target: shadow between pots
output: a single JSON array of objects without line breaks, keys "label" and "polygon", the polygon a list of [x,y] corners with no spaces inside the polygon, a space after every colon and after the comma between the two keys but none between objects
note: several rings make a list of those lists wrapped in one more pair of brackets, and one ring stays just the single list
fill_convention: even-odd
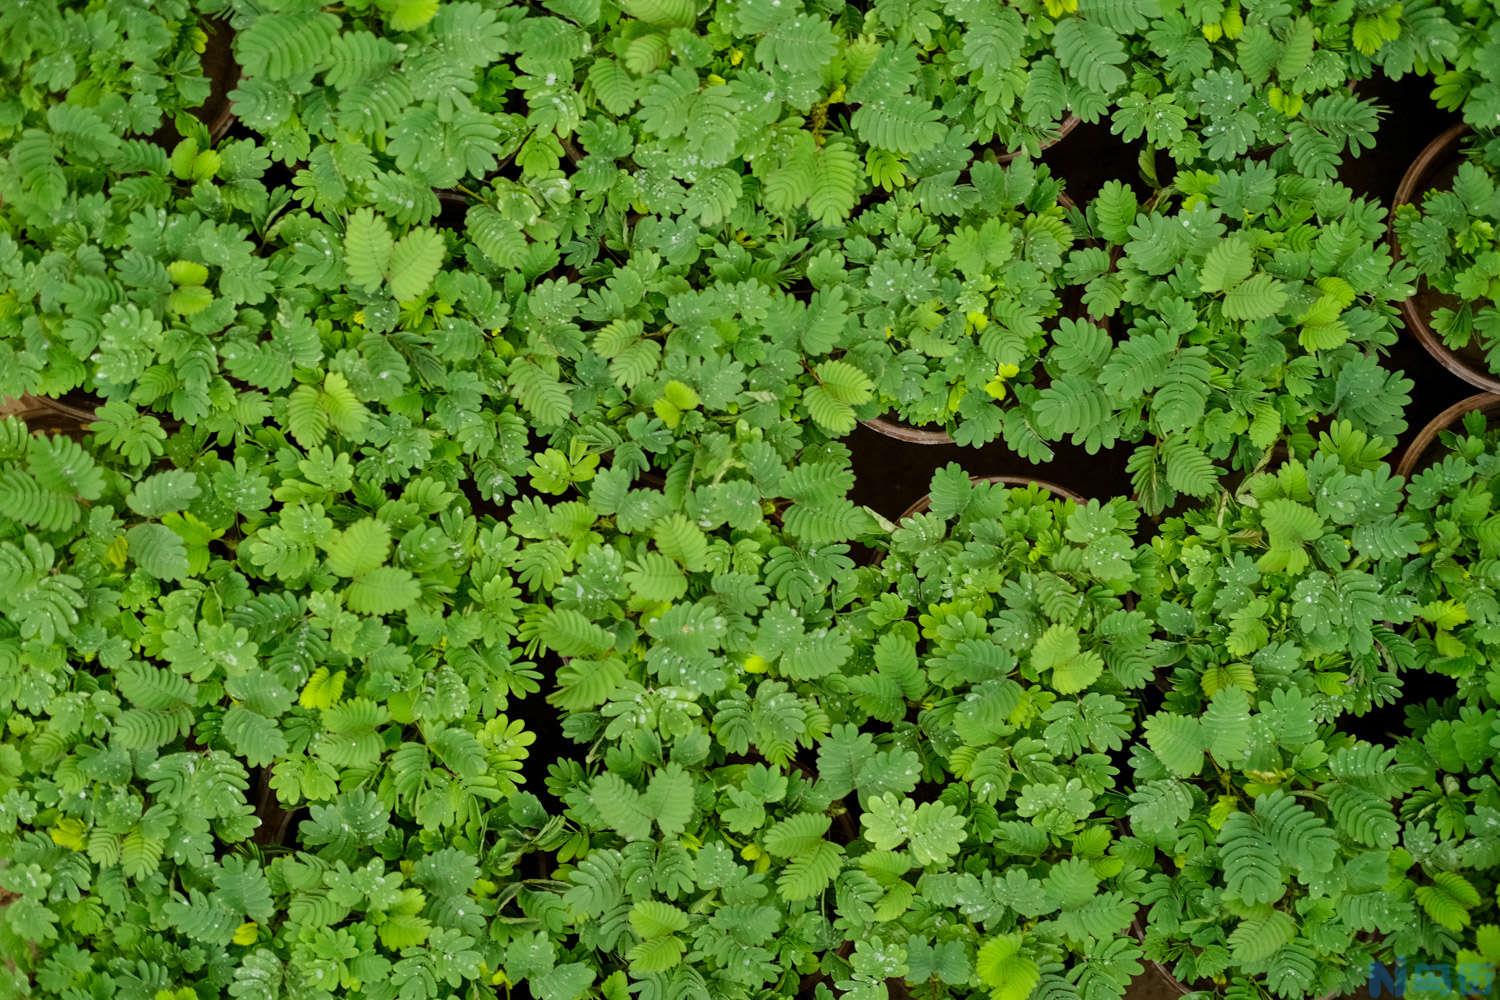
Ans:
[{"label": "shadow between pots", "polygon": [[1102,499],[1130,494],[1130,479],[1125,467],[1130,450],[1128,446],[1089,455],[1082,448],[1061,444],[1054,445],[1054,459],[1045,463],[1029,463],[999,441],[976,449],[952,444],[921,444],[898,441],[860,425],[844,440],[850,449],[855,478],[851,499],[894,521],[915,500],[929,492],[934,471],[956,461],[972,476],[1007,476],[1047,480],[1086,498]]}]

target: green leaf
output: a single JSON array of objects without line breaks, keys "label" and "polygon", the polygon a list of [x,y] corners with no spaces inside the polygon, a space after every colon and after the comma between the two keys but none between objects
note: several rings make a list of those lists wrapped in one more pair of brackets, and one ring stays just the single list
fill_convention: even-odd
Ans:
[{"label": "green leaf", "polygon": [[382,5],[387,13],[387,23],[393,31],[402,32],[414,31],[430,22],[439,10],[439,0],[383,0]]},{"label": "green leaf", "polygon": [[1127,61],[1127,54],[1119,36],[1105,26],[1076,17],[1067,17],[1058,22],[1054,34],[1054,48],[1058,60],[1066,71],[1075,77],[1089,90],[1101,95],[1109,95],[1126,84],[1127,76],[1119,66]]},{"label": "green leaf", "polygon": [[991,1000],[1027,1000],[1040,982],[1041,972],[1037,962],[1022,954],[1023,940],[1022,934],[1003,934],[990,938],[979,950],[976,961],[976,970],[982,982],[991,988],[990,994]]},{"label": "green leaf", "polygon": [[1296,937],[1297,926],[1290,916],[1280,910],[1273,910],[1263,915],[1243,919],[1230,935],[1228,940],[1234,960],[1239,963],[1250,964],[1264,962]]},{"label": "green leaf", "polygon": [[804,402],[812,419],[831,434],[842,435],[852,430],[856,423],[854,408],[867,402],[874,396],[874,385],[866,374],[851,364],[843,361],[829,360],[819,365],[814,372],[819,383],[804,391]]},{"label": "green leaf", "polygon": [[141,569],[152,576],[165,580],[183,580],[189,575],[190,565],[186,544],[177,534],[161,524],[148,523],[137,525],[127,531],[126,536],[131,557]]},{"label": "green leaf", "polygon": [[1284,894],[1285,884],[1275,847],[1262,833],[1254,816],[1241,811],[1235,811],[1228,816],[1218,834],[1226,890],[1230,897],[1251,905],[1276,902]]},{"label": "green leaf", "polygon": [[1202,727],[1198,719],[1169,713],[1157,713],[1146,721],[1145,728],[1147,743],[1171,774],[1184,778],[1196,776],[1202,769],[1204,761],[1205,737]]},{"label": "green leaf", "polygon": [[607,772],[595,779],[590,795],[590,801],[606,824],[627,840],[645,840],[650,838],[652,817],[641,794],[618,775]]},{"label": "green leaf", "polygon": [[638,976],[649,976],[664,972],[677,966],[681,961],[686,946],[675,935],[645,940],[637,944],[628,951],[627,955],[632,973]]},{"label": "green leaf", "polygon": [[1199,272],[1200,288],[1205,293],[1226,292],[1242,283],[1251,273],[1254,263],[1251,247],[1240,234],[1220,240],[1206,255]]},{"label": "green leaf", "polygon": [[672,602],[683,596],[687,590],[687,579],[677,564],[663,554],[656,552],[646,552],[630,564],[624,576],[627,583],[635,593],[647,600],[659,602]]},{"label": "green leaf", "polygon": [[1105,181],[1089,208],[1097,217],[1100,234],[1112,244],[1123,245],[1129,240],[1129,227],[1135,222],[1139,206],[1134,190],[1122,182],[1114,179]]},{"label": "green leaf", "polygon": [[625,115],[633,108],[637,100],[636,84],[627,70],[617,61],[605,58],[594,60],[589,66],[588,79],[601,105],[613,115]]},{"label": "green leaf", "polygon": [[957,854],[966,836],[964,819],[952,805],[940,802],[917,805],[910,800],[890,794],[870,798],[861,820],[866,838],[879,850],[893,850],[909,841],[908,849],[919,865],[940,864]]},{"label": "green leaf", "polygon": [[629,15],[651,24],[663,27],[686,27],[692,25],[697,19],[698,0],[622,0],[621,9]]},{"label": "green leaf", "polygon": [[215,300],[213,292],[207,288],[195,285],[176,288],[170,293],[167,305],[169,310],[176,315],[187,317],[195,316],[209,308]]},{"label": "green leaf", "polygon": [[811,898],[824,891],[838,876],[842,863],[842,852],[836,845],[823,841],[789,861],[777,881],[778,890],[784,899],[793,902]]},{"label": "green leaf", "polygon": [[1481,904],[1480,894],[1467,879],[1455,872],[1440,871],[1430,874],[1431,884],[1416,887],[1415,897],[1423,909],[1435,922],[1450,931],[1457,932],[1468,926],[1471,920],[1470,911]]},{"label": "green leaf", "polygon": [[1185,439],[1173,438],[1165,442],[1162,452],[1165,464],[1167,482],[1174,490],[1194,497],[1205,497],[1214,493],[1218,486],[1218,470],[1205,452]]},{"label": "green leaf", "polygon": [[335,14],[319,12],[284,12],[271,16],[256,17],[235,36],[235,54],[244,73],[249,77],[265,76],[272,80],[282,80],[299,73],[311,72],[321,64],[338,32],[340,22]]},{"label": "green leaf", "polygon": [[691,572],[701,570],[705,566],[708,550],[708,539],[702,530],[681,513],[675,513],[659,522],[653,533],[654,540],[661,552]]},{"label": "green leaf", "polygon": [[1039,674],[1051,670],[1051,686],[1061,694],[1076,694],[1085,690],[1099,678],[1103,671],[1103,659],[1095,652],[1082,650],[1077,630],[1061,622],[1048,627],[1037,640],[1031,655],[1032,666]]},{"label": "green leaf", "polygon": [[1269,547],[1256,564],[1265,572],[1284,571],[1294,575],[1299,574],[1310,564],[1305,546],[1321,536],[1324,526],[1323,518],[1314,510],[1288,498],[1277,498],[1267,501],[1262,508],[1262,517],[1268,537]]},{"label": "green leaf", "polygon": [[559,654],[566,657],[598,655],[610,649],[614,641],[611,633],[589,620],[587,616],[573,608],[552,608],[547,610],[539,629],[539,636],[546,645]]},{"label": "green leaf", "polygon": [[1231,768],[1238,765],[1251,744],[1250,702],[1248,694],[1240,687],[1226,687],[1215,692],[1203,718],[1202,731],[1207,737],[1207,747],[1221,767]]},{"label": "green leaf", "polygon": [[1188,785],[1172,779],[1159,779],[1141,784],[1130,792],[1130,817],[1134,829],[1143,836],[1174,843],[1179,826],[1191,815],[1193,801]]},{"label": "green leaf", "polygon": [[240,705],[232,705],[225,715],[222,724],[222,733],[231,746],[251,767],[267,766],[287,752],[288,744],[274,720],[247,709]]},{"label": "green leaf", "polygon": [[370,518],[366,518],[356,522],[334,536],[327,549],[327,565],[329,570],[341,577],[358,577],[371,572],[384,564],[389,555],[391,540],[389,528],[383,523]]},{"label": "green leaf", "polygon": [[445,248],[442,236],[435,230],[422,228],[410,231],[395,243],[389,259],[389,281],[391,293],[398,302],[410,302],[422,296],[428,289],[442,264]]},{"label": "green leaf", "polygon": [[1357,842],[1365,846],[1387,848],[1394,847],[1399,839],[1400,825],[1389,802],[1375,792],[1353,785],[1341,783],[1334,786],[1328,793],[1329,810],[1339,827]]},{"label": "green leaf", "polygon": [[373,291],[384,282],[387,269],[392,259],[394,244],[386,222],[367,208],[360,208],[349,217],[345,235],[345,266],[354,285],[366,291]]},{"label": "green leaf", "polygon": [[530,361],[519,361],[510,367],[510,388],[517,398],[539,427],[548,428],[560,426],[567,422],[572,412],[572,404],[567,388],[554,376]]},{"label": "green leaf", "polygon": [[665,936],[686,930],[689,925],[689,916],[677,907],[661,901],[646,899],[637,901],[631,909],[629,916],[630,927],[639,937],[648,939]]},{"label": "green leaf", "polygon": [[790,857],[811,852],[824,842],[824,837],[831,825],[830,817],[820,814],[802,813],[781,821],[769,830],[764,840],[765,849],[776,857]]},{"label": "green leaf", "polygon": [[820,385],[810,387],[804,391],[803,400],[809,415],[816,424],[832,436],[839,437],[847,434],[853,430],[857,423],[853,408],[848,404],[837,399],[827,389]]},{"label": "green leaf", "polygon": [[0,471],[0,506],[10,518],[42,531],[61,531],[75,524],[80,515],[80,506],[72,489],[67,487],[49,487],[36,478],[19,469]]},{"label": "green leaf", "polygon": [[1224,317],[1234,320],[1253,321],[1270,318],[1278,313],[1288,302],[1288,294],[1283,284],[1263,273],[1257,273],[1236,286],[1225,295],[1222,306]]},{"label": "green leaf", "polygon": [[368,417],[368,411],[349,385],[344,375],[337,371],[326,374],[318,402],[320,409],[327,415],[330,426],[345,437],[355,441],[361,440]]},{"label": "green leaf", "polygon": [[209,271],[203,264],[193,261],[178,259],[167,265],[168,276],[174,285],[183,286],[202,285],[206,283],[209,277]]},{"label": "green leaf", "polygon": [[863,170],[859,155],[850,144],[842,140],[834,140],[827,143],[818,153],[811,188],[806,200],[809,213],[816,221],[833,225],[848,216],[856,201]]},{"label": "green leaf", "polygon": [[185,470],[168,470],[149,477],[136,484],[127,500],[127,505],[135,513],[146,518],[158,518],[165,514],[183,510],[201,494],[196,475]]},{"label": "green leaf", "polygon": [[353,580],[345,591],[346,602],[351,610],[366,614],[387,614],[411,609],[421,596],[421,584],[409,571],[395,567],[380,567],[365,573]]}]

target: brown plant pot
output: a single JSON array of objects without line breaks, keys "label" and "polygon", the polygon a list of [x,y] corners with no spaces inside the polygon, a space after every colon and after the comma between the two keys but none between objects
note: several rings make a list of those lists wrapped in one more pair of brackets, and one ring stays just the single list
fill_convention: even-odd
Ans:
[{"label": "brown plant pot", "polygon": [[[993,475],[989,476],[970,476],[971,482],[978,483],[1002,483],[1010,487],[1023,487],[1034,484],[1051,493],[1057,498],[1081,504],[1085,502],[1081,496],[1064,487],[1043,479],[1012,475]],[[926,512],[930,507],[932,494],[928,493],[909,505],[896,519],[897,524],[914,515]],[[870,556],[870,565],[880,566],[886,558],[887,550],[882,548]]]},{"label": "brown plant pot", "polygon": [[[1464,381],[1487,393],[1500,393],[1500,379],[1491,373],[1482,351],[1473,342],[1456,351],[1450,349],[1431,327],[1429,318],[1436,309],[1456,302],[1451,297],[1427,288],[1425,281],[1419,280],[1416,292],[1399,306],[1406,325],[1427,353],[1446,369]],[[1401,250],[1393,223],[1396,210],[1406,204],[1418,204],[1425,191],[1450,187],[1460,162],[1459,144],[1469,130],[1467,125],[1459,124],[1449,128],[1432,140],[1411,163],[1400,182],[1393,200],[1387,238],[1393,259],[1400,260]]]},{"label": "brown plant pot", "polygon": [[1435,417],[1422,429],[1402,456],[1396,470],[1398,475],[1408,479],[1438,459],[1441,454],[1437,446],[1439,437],[1442,432],[1460,423],[1469,412],[1479,411],[1489,417],[1500,413],[1500,395],[1479,392],[1450,406]]},{"label": "brown plant pot", "polygon": [[87,427],[94,419],[94,411],[49,398],[27,394],[18,398],[0,400],[0,417],[15,417],[23,421],[33,432],[59,433],[76,438],[84,437]]},{"label": "brown plant pot", "polygon": [[1181,997],[1196,992],[1178,979],[1164,964],[1143,956],[1142,961],[1147,967],[1146,975],[1154,987],[1146,987],[1146,996],[1158,1000],[1162,998]]},{"label": "brown plant pot", "polygon": [[209,77],[211,86],[209,97],[197,114],[215,140],[223,138],[236,119],[229,95],[239,82],[242,73],[235,57],[233,47],[235,32],[227,21],[209,18],[204,26],[208,37],[202,59],[205,74]]},{"label": "brown plant pot", "polygon": [[[1062,121],[1055,136],[1041,143],[1040,150],[1044,152],[1061,142],[1081,124],[1081,120],[1077,115],[1070,112]],[[1012,161],[1022,154],[1022,150],[1011,150],[996,154],[996,162],[1006,164]]]},{"label": "brown plant pot", "polygon": [[[1080,504],[1085,502],[1081,496],[1066,488],[1046,480],[1012,475],[994,475],[990,476],[970,476],[973,483],[1001,483],[1011,487],[1023,487],[1034,484],[1051,493],[1058,498]],[[898,522],[913,515],[926,512],[931,506],[931,493],[920,498],[909,506],[898,518]]]}]

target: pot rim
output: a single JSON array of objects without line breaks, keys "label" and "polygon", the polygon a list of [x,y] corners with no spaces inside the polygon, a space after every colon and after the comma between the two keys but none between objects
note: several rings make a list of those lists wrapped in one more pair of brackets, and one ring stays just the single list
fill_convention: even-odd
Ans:
[{"label": "pot rim", "polygon": [[1459,423],[1469,412],[1478,411],[1489,414],[1500,410],[1500,394],[1485,392],[1472,395],[1449,406],[1429,421],[1418,434],[1402,455],[1396,470],[1397,475],[1409,480],[1420,468],[1422,461],[1438,442],[1441,433]]},{"label": "pot rim", "polygon": [[[1446,129],[1427,144],[1412,162],[1403,176],[1393,199],[1387,222],[1387,243],[1394,261],[1400,260],[1402,255],[1394,224],[1395,213],[1402,205],[1413,204],[1428,190],[1426,184],[1435,167],[1456,150],[1459,142],[1470,130],[1466,123],[1458,123]],[[1398,304],[1406,326],[1427,353],[1445,369],[1470,385],[1489,393],[1500,393],[1500,379],[1485,370],[1478,369],[1449,348],[1432,328],[1428,318],[1419,307],[1415,293]]]},{"label": "pot rim", "polygon": [[928,430],[901,423],[892,418],[883,415],[862,420],[860,424],[886,437],[907,443],[922,445],[952,445],[956,443],[945,429]]},{"label": "pot rim", "polygon": [[22,422],[30,434],[54,435],[59,434],[78,440],[84,438],[95,418],[94,413],[50,398],[27,394],[14,398],[0,398],[0,418],[14,418]]},{"label": "pot rim", "polygon": [[[971,483],[1003,484],[1009,487],[1021,487],[1036,485],[1051,493],[1058,499],[1070,501],[1080,505],[1086,502],[1082,496],[1054,482],[1038,477],[1011,475],[996,475],[984,476],[970,475]],[[897,523],[913,515],[926,512],[930,508],[931,496],[930,491],[908,506],[897,519]]]},{"label": "pot rim", "polygon": [[[1059,124],[1057,133],[1054,137],[1040,143],[1040,151],[1044,152],[1060,143],[1082,123],[1078,115],[1070,110],[1067,115]],[[1012,162],[1022,154],[1025,150],[1008,150],[997,154],[996,162],[1003,165]]]},{"label": "pot rim", "polygon": [[28,414],[35,415],[47,414],[67,422],[71,422],[83,427],[94,421],[95,415],[93,410],[81,408],[50,397],[34,395],[27,393],[18,397],[0,399],[0,416],[12,416],[26,421]]},{"label": "pot rim", "polygon": [[[207,105],[217,98],[222,102],[210,120],[204,122],[214,142],[223,139],[238,118],[229,95],[238,85],[242,77],[242,71],[234,50],[236,31],[228,20],[217,17],[205,18],[205,26],[208,37],[207,45],[222,45],[227,57],[228,71],[224,74],[222,94],[211,93],[202,109],[207,110]],[[212,79],[211,85],[220,83],[219,79]]]}]

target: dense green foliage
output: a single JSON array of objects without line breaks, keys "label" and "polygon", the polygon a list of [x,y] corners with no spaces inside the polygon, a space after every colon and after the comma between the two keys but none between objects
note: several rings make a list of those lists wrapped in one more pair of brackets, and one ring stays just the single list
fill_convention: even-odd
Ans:
[{"label": "dense green foliage", "polygon": [[[162,0],[29,0],[0,9],[0,532],[0,996],[157,1000],[369,998],[1117,1000],[1150,961],[1231,1000],[1299,1000],[1357,987],[1371,959],[1500,959],[1500,432],[1474,416],[1406,483],[1390,470],[1413,384],[1387,360],[1418,287],[1458,298],[1432,317],[1449,344],[1500,351],[1496,122],[1500,114],[1500,24],[1490,0],[716,0]],[[856,426],[879,416],[1041,462],[1063,445],[1129,453],[1124,496],[1084,502],[939,469],[922,510],[893,523],[854,501]],[[1415,75],[1475,130],[1455,182],[1395,214],[1400,260],[1386,246],[1387,209],[1336,181],[1340,165],[1372,146],[1383,110],[1350,83]],[[1141,170],[1077,204],[1038,156],[1082,119],[1139,145]],[[92,414],[59,434],[22,418],[48,398]],[[237,122],[222,136],[204,119],[227,98]],[[238,69],[214,88],[204,69],[223,55]]]},{"label": "dense green foliage", "polygon": [[1076,255],[1070,263],[1086,282],[1085,299],[1094,315],[1114,317],[1116,337],[1096,326],[1075,323],[1059,331],[1047,361],[1054,378],[1035,400],[1036,426],[1049,437],[1068,437],[1092,451],[1122,441],[1142,441],[1129,460],[1133,486],[1144,508],[1156,514],[1182,497],[1205,498],[1218,491],[1220,465],[1242,470],[1259,468],[1276,443],[1332,416],[1375,434],[1393,435],[1403,429],[1409,380],[1380,366],[1380,354],[1397,336],[1393,303],[1411,293],[1382,245],[1383,209],[1339,185],[1253,163],[1241,169],[1185,172],[1144,211],[1129,188],[1112,181],[1088,208],[1102,237],[1121,251],[1115,260],[1096,248]]}]

